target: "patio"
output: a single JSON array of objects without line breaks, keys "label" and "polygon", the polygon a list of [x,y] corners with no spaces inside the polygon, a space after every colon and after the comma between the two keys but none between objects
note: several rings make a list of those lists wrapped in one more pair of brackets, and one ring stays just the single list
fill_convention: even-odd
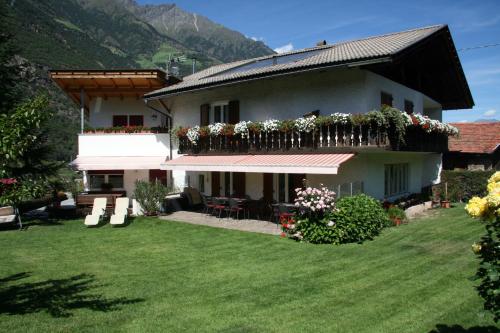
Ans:
[{"label": "patio", "polygon": [[276,223],[272,222],[253,219],[236,219],[223,217],[222,219],[212,215],[203,214],[199,212],[185,211],[178,211],[165,216],[161,216],[160,219],[199,225],[203,225],[218,228],[230,229],[258,233],[277,235],[281,234],[281,229]]}]

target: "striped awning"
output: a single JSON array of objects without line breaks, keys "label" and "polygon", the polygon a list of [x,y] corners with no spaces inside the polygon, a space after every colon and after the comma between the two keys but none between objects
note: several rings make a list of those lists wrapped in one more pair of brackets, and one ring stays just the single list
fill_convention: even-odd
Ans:
[{"label": "striped awning", "polygon": [[114,156],[79,156],[69,164],[69,165],[78,170],[127,170],[160,169],[161,164],[165,162],[166,158],[165,156],[122,156],[118,157]]},{"label": "striped awning", "polygon": [[337,174],[339,166],[354,156],[354,154],[264,154],[262,155],[185,155],[162,164],[162,169],[167,170],[194,171],[244,172],[263,173],[318,174]]}]

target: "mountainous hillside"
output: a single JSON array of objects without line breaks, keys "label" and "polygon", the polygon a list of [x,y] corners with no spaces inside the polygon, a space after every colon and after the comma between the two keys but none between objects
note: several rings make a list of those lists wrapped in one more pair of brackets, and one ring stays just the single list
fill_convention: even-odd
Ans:
[{"label": "mountainous hillside", "polygon": [[261,42],[256,42],[235,31],[228,29],[201,16],[184,11],[173,4],[140,6],[134,0],[0,0],[6,3],[12,17],[12,27],[19,50],[19,56],[15,59],[23,68],[24,76],[22,80],[28,83],[27,95],[44,90],[49,93],[54,108],[58,110],[58,120],[50,130],[50,138],[55,142],[60,142],[61,150],[56,157],[60,159],[68,159],[76,153],[75,145],[78,120],[78,111],[75,105],[48,79],[47,70],[70,68],[74,69],[119,68],[160,68],[165,69],[169,58],[182,59],[172,65],[177,67],[180,77],[192,73],[192,59],[196,59],[196,71],[219,63],[270,54],[274,52]]}]

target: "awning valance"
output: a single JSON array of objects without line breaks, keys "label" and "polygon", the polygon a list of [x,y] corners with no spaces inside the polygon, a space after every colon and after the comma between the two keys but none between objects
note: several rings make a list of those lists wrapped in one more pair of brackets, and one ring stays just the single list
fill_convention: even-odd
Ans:
[{"label": "awning valance", "polygon": [[354,154],[308,154],[275,154],[253,155],[185,155],[162,164],[162,169],[167,170],[196,171],[242,172],[259,173],[320,174],[337,174],[340,165],[354,156]]},{"label": "awning valance", "polygon": [[125,157],[123,156],[118,157],[112,156],[78,156],[75,160],[70,163],[71,166],[79,170],[129,170],[152,169],[160,169],[161,164],[165,162],[166,158],[165,156],[129,156]]}]

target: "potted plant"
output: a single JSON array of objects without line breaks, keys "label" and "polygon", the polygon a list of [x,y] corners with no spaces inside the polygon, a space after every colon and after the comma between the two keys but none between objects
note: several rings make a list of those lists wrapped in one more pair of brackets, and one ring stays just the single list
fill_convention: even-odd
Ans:
[{"label": "potted plant", "polygon": [[391,206],[387,211],[387,213],[390,219],[393,221],[394,225],[398,226],[402,224],[406,219],[406,215],[404,210],[396,206]]}]

